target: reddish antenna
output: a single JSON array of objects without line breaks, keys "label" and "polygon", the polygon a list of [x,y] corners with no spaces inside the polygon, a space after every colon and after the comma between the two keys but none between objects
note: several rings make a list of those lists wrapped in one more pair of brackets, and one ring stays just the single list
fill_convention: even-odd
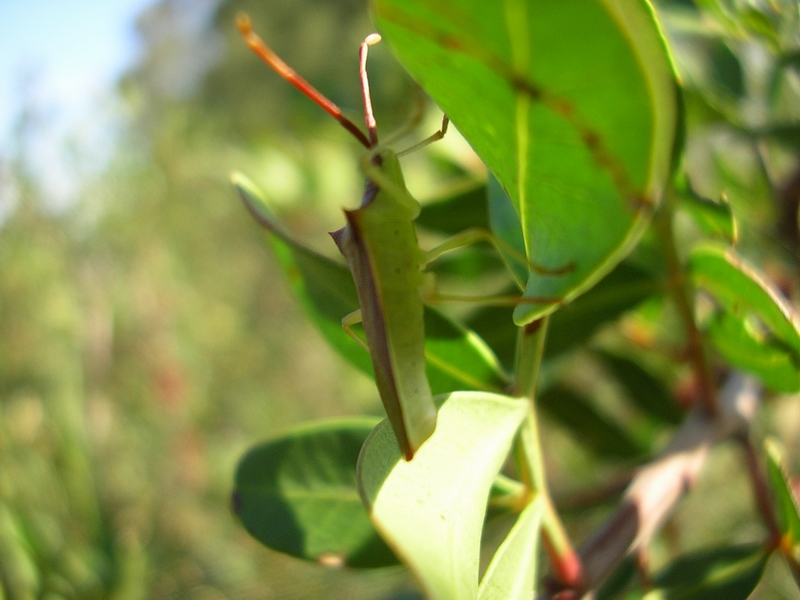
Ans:
[{"label": "reddish antenna", "polygon": [[341,109],[298,74],[267,46],[259,36],[253,31],[250,16],[241,12],[236,18],[236,25],[245,42],[250,48],[257,55],[285,80],[296,88],[333,117],[363,145],[368,149],[374,148],[378,144],[376,123],[373,114],[366,71],[367,47],[379,42],[381,38],[378,34],[370,34],[361,45],[359,52],[360,66],[359,71],[364,101],[366,123],[368,132],[368,136],[363,133],[352,121],[342,114]]}]

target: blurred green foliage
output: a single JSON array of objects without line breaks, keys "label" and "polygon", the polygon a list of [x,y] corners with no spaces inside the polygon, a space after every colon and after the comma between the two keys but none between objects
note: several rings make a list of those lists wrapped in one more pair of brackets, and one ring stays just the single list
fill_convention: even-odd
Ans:
[{"label": "blurred green foliage", "polygon": [[[265,4],[249,1],[198,4],[161,0],[139,18],[144,56],[119,84],[119,98],[128,119],[103,174],[83,182],[79,199],[64,209],[54,211],[31,166],[35,159],[26,149],[42,130],[33,108],[20,116],[15,154],[0,158],[0,185],[17,196],[0,223],[0,598],[11,600],[41,598],[345,599],[410,597],[414,586],[402,570],[351,572],[302,563],[263,549],[236,523],[227,506],[235,464],[247,447],[312,418],[382,410],[370,382],[332,353],[299,310],[256,228],[236,199],[227,177],[234,168],[244,171],[286,209],[285,221],[303,240],[333,256],[335,251],[325,232],[341,225],[340,206],[354,206],[361,186],[353,144],[328,118],[255,60],[236,36],[232,18],[239,9],[249,11],[260,33],[294,67],[338,103],[360,114],[355,47],[371,29],[363,0],[298,0]],[[659,3],[686,88],[687,172],[698,195],[715,199],[726,193],[736,215],[748,225],[742,251],[757,260],[790,297],[797,297],[800,82],[798,16],[795,2],[665,1]],[[741,470],[725,447],[712,456],[711,475],[686,502],[653,552],[657,564],[680,551],[726,540],[751,541],[760,533]],[[556,420],[545,424],[546,447],[559,449],[547,458],[556,500],[577,508],[569,526],[578,541],[607,513],[604,506],[583,507],[578,492],[611,473],[624,474],[627,468],[592,456]],[[677,348],[670,310],[653,301],[624,317],[619,328],[597,333],[605,349],[614,349],[621,335],[650,344],[647,365],[682,390],[682,372],[670,372],[661,357]],[[568,393],[585,395],[616,423],[636,424],[637,438],[650,443],[657,434],[617,401],[597,356],[574,351],[554,367],[578,372]],[[373,96],[382,133],[392,131],[414,111],[413,86],[387,51],[379,47],[371,54]],[[478,166],[454,136],[428,155],[411,155],[406,166],[411,188],[420,199],[433,195]],[[762,427],[779,435],[792,458],[800,453],[799,407],[778,396],[768,405]],[[780,567],[769,567],[759,598],[795,598]],[[697,234],[688,224],[680,233],[690,240]],[[719,485],[732,489],[720,506]],[[646,264],[647,244],[636,256]]]},{"label": "blurred green foliage", "polygon": [[[79,199],[64,209],[55,211],[34,172],[35,157],[26,151],[46,127],[33,107],[18,118],[16,155],[3,157],[3,187],[17,198],[0,227],[0,595],[9,600],[40,598],[348,598],[387,597],[410,587],[405,574],[396,570],[368,575],[323,570],[263,551],[236,522],[228,508],[234,465],[253,440],[274,436],[304,418],[380,410],[366,380],[326,349],[291,299],[281,276],[229,183],[234,165],[277,179],[267,188],[299,207],[293,223],[313,222],[316,206],[331,202],[330,214],[353,197],[358,184],[357,165],[347,165],[339,195],[327,200],[317,193],[335,170],[316,164],[328,154],[338,166],[349,161],[347,141],[323,132],[327,124],[255,65],[234,31],[232,13],[246,8],[292,58],[344,105],[358,106],[356,43],[370,28],[364,3],[301,2],[279,6],[222,4],[213,20],[197,24],[198,6],[166,1],[153,6],[138,21],[145,53],[120,84],[120,100],[129,120],[102,175],[83,182]],[[389,65],[382,98],[400,121],[403,111],[388,99],[405,97],[409,84]],[[392,64],[387,53],[375,63]],[[309,61],[332,60],[314,67]]]}]

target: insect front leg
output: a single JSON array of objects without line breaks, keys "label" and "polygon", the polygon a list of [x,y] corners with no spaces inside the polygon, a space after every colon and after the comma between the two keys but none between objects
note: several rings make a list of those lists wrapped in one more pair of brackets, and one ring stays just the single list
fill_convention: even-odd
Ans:
[{"label": "insect front leg", "polygon": [[511,261],[526,266],[528,270],[545,275],[562,275],[573,270],[575,265],[571,263],[565,266],[553,269],[544,267],[531,262],[524,254],[509,244],[501,240],[488,230],[480,228],[471,228],[452,236],[436,247],[426,252],[426,265],[436,260],[445,253],[459,248],[482,242],[490,243],[500,255],[509,272],[514,279],[516,284],[520,289],[524,289],[524,281],[520,280],[513,266]]}]

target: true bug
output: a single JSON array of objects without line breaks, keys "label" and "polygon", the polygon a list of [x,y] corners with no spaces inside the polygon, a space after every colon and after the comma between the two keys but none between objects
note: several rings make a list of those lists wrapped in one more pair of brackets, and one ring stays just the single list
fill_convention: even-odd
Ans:
[{"label": "true bug", "polygon": [[[422,288],[425,253],[419,248],[414,223],[421,207],[406,188],[397,154],[390,149],[379,147],[376,124],[373,114],[366,71],[367,48],[381,40],[377,34],[370,35],[360,46],[359,57],[367,135],[343,115],[340,109],[283,62],[253,31],[248,17],[241,15],[237,19],[237,26],[249,47],[281,76],[339,121],[369,151],[362,162],[367,178],[361,206],[355,210],[345,210],[347,225],[331,234],[349,267],[356,285],[360,310],[343,318],[343,325],[349,332],[351,326],[361,320],[372,360],[378,390],[404,457],[409,460],[435,429],[436,410],[425,370]],[[425,141],[432,141],[443,136],[447,127],[446,116],[441,130]]]}]

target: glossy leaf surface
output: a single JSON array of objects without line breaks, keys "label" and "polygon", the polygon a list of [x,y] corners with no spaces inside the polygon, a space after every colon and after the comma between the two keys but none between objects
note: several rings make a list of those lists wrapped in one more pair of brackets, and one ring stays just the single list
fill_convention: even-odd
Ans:
[{"label": "glossy leaf surface", "polygon": [[518,1],[493,5],[477,0],[373,0],[373,9],[378,27],[404,66],[450,117],[508,193],[518,213],[530,262],[552,272],[531,272],[525,295],[539,300],[518,305],[514,320],[519,324],[527,323],[581,294],[615,266],[638,239],[669,172],[677,115],[675,82],[661,35],[649,4],[643,1],[551,0],[546,2]]},{"label": "glossy leaf surface", "polygon": [[354,567],[380,567],[396,564],[397,560],[375,531],[359,496],[356,484],[356,463],[363,443],[379,420],[371,417],[309,424],[282,437],[252,448],[239,463],[235,477],[233,508],[248,532],[268,547],[293,556],[330,565],[348,565]]},{"label": "glossy leaf surface", "polygon": [[616,355],[606,352],[598,352],[608,369],[627,392],[631,402],[644,412],[654,418],[665,423],[676,425],[682,421],[683,415],[663,381],[648,371],[639,363],[627,357]]},{"label": "glossy leaf surface", "polygon": [[529,408],[526,401],[497,395],[474,392],[461,392],[438,398],[441,402],[436,431],[422,446],[409,463],[403,460],[388,422],[381,423],[366,442],[359,460],[358,480],[364,501],[377,528],[387,542],[416,575],[428,598],[439,600],[458,598],[468,600],[477,598],[480,543],[487,501],[494,480],[506,458],[514,437]]}]

